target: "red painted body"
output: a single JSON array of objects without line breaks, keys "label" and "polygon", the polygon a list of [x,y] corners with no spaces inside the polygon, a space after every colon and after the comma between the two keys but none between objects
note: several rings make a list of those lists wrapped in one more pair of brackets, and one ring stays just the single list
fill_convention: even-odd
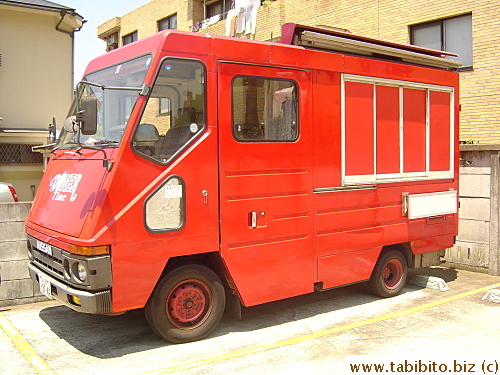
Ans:
[{"label": "red painted body", "polygon": [[[79,156],[60,149],[54,152],[39,188],[33,208],[27,220],[27,234],[69,252],[71,244],[86,246],[110,245],[111,251],[112,287],[112,312],[118,312],[144,307],[170,258],[209,253],[220,254],[221,264],[244,304],[248,306],[311,292],[318,283],[325,289],[369,279],[382,248],[397,244],[409,244],[414,255],[451,247],[457,232],[457,214],[442,215],[435,218],[410,219],[402,214],[402,193],[418,194],[458,189],[458,76],[456,72],[366,57],[310,50],[301,47],[181,32],[162,32],[99,57],[89,64],[88,73],[146,53],[153,55],[145,83],[152,86],[162,58],[169,56],[200,60],[206,67],[206,129],[201,135],[168,164],[161,165],[133,152],[131,140],[147,99],[140,95],[130,116],[120,147],[108,152],[108,158],[115,161],[111,172],[102,167],[102,153],[84,149]],[[293,142],[238,142],[233,135],[231,85],[235,76],[251,76],[293,80],[298,87],[299,138]],[[185,222],[179,230],[157,233],[148,231],[144,224],[145,199],[169,177],[179,175],[185,183]],[[343,81],[343,74],[453,88],[454,108],[449,108],[449,93],[430,90],[430,142],[426,143],[426,98],[423,90],[404,87],[402,99],[396,86],[375,85],[380,98],[374,105],[372,85],[362,82]],[[376,181],[370,189],[345,189],[344,177],[398,172],[401,164],[404,173],[414,173],[426,168],[427,162],[431,172],[452,169],[452,175],[444,178]],[[82,175],[74,200],[55,200],[50,184],[55,175],[65,173]],[[402,114],[404,127],[403,137],[399,136],[400,115],[398,111],[400,99],[407,104]],[[450,148],[449,111],[454,119],[454,144]],[[249,224],[250,212],[257,212],[256,229]],[[405,144],[402,161],[396,149],[401,141]],[[430,159],[426,160],[426,144],[430,145]],[[374,115],[378,129],[373,133]],[[345,149],[341,146],[345,130]],[[321,192],[325,188],[339,188]]]}]

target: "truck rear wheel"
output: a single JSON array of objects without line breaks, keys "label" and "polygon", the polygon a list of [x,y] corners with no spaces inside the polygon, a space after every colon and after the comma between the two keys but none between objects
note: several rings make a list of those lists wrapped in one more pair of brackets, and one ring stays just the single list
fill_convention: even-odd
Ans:
[{"label": "truck rear wheel", "polygon": [[218,324],[223,314],[225,305],[225,293],[224,288],[217,274],[205,266],[195,264],[179,267],[169,273],[160,281],[145,308],[145,312],[148,323],[156,334],[166,340],[173,343],[183,343],[202,339],[209,335]]},{"label": "truck rear wheel", "polygon": [[400,293],[405,285],[407,276],[407,262],[405,257],[399,250],[389,250],[380,257],[376,265],[368,284],[370,291],[374,294],[383,298],[395,296]]}]

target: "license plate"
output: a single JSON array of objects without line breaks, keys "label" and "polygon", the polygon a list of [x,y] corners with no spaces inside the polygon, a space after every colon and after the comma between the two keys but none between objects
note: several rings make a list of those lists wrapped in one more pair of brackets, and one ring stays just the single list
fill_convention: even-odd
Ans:
[{"label": "license plate", "polygon": [[52,299],[51,286],[50,280],[44,277],[44,276],[40,274],[38,275],[40,290],[40,292],[50,299]]},{"label": "license plate", "polygon": [[52,249],[51,245],[48,244],[41,241],[37,240],[37,249],[47,254],[48,255],[52,256]]}]

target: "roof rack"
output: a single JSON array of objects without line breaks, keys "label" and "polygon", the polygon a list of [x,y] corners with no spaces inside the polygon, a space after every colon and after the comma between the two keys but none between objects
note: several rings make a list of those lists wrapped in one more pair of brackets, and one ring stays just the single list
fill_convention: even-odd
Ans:
[{"label": "roof rack", "polygon": [[441,51],[410,45],[401,44],[382,40],[355,35],[347,32],[324,27],[313,27],[292,23],[282,24],[282,36],[279,43],[301,46],[314,49],[334,51],[366,56],[372,56],[392,60],[396,59],[399,61],[451,70],[455,70],[462,64],[458,61],[446,58],[447,56],[456,57],[459,55],[449,52]]}]

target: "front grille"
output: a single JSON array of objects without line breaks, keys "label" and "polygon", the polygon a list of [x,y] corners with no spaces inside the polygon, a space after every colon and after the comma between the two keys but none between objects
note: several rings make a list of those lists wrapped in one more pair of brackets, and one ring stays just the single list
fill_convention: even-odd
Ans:
[{"label": "front grille", "polygon": [[[42,271],[65,284],[80,290],[91,291],[95,291],[109,289],[112,283],[111,268],[111,259],[109,255],[104,255],[88,257],[70,253],[53,245],[52,246],[29,235],[27,236],[31,262],[37,268]],[[87,277],[83,281],[79,279],[76,270],[81,263],[87,270]]]},{"label": "front grille", "polygon": [[44,253],[35,248],[34,247],[32,251],[34,257],[33,262],[43,269],[51,271],[55,274],[60,276],[60,278],[64,279],[63,265],[62,260]]},{"label": "front grille", "polygon": [[30,247],[33,258],[32,257],[32,262],[38,266],[38,267],[54,277],[62,281],[65,281],[65,273],[63,263],[64,258],[62,254],[63,250],[54,246],[51,246],[52,253],[51,255],[44,252],[37,248],[37,240],[31,236],[27,236],[28,238],[28,246]]}]

